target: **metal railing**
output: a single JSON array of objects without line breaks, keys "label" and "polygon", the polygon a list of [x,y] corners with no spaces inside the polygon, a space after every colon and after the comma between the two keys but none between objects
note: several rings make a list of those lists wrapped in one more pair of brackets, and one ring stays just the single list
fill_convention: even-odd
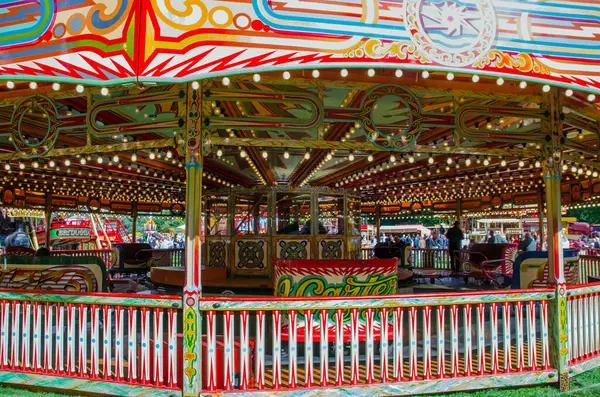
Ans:
[{"label": "metal railing", "polygon": [[361,259],[363,260],[367,260],[374,259],[375,255],[374,248],[361,248]]},{"label": "metal railing", "polygon": [[54,250],[50,251],[50,256],[72,256],[77,257],[92,256],[100,258],[103,261],[107,268],[112,266],[114,264],[113,251],[110,249],[104,249],[100,250]]},{"label": "metal railing", "polygon": [[154,295],[139,296],[133,295],[97,294],[30,292],[14,291],[0,291],[0,371],[14,371],[37,374],[125,383],[177,390],[181,389],[181,359],[178,347],[178,329],[180,329],[182,301],[180,297]]},{"label": "metal railing", "polygon": [[[154,266],[184,266],[184,248],[175,248],[173,249],[156,249],[150,250],[152,254],[151,265]],[[96,256],[103,260],[108,269],[116,263],[115,253],[109,249],[105,249],[103,250],[55,250],[51,251],[51,256],[74,256],[78,257],[87,256]]]},{"label": "metal railing", "polygon": [[454,379],[471,376],[483,376],[550,369],[548,327],[548,300],[554,297],[554,290],[549,290],[426,295],[391,296],[383,298],[355,297],[351,300],[336,297],[283,299],[279,298],[229,298],[201,299],[199,304],[206,330],[206,349],[214,353],[202,364],[205,368],[204,393],[218,395],[221,391],[250,391],[295,390],[299,388],[377,384],[437,379]]},{"label": "metal railing", "polygon": [[451,270],[451,265],[449,251],[448,249],[422,249],[416,248],[411,250],[412,267],[417,268],[437,269],[444,270]]}]

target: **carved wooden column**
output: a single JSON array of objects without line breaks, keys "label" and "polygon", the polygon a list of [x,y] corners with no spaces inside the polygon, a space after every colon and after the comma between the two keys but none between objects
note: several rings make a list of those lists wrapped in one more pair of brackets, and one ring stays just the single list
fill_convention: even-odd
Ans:
[{"label": "carved wooden column", "polygon": [[201,313],[198,306],[202,293],[201,276],[203,235],[202,230],[202,216],[201,211],[202,193],[203,153],[205,149],[206,139],[203,135],[201,122],[202,118],[202,84],[197,91],[188,84],[187,95],[187,118],[186,131],[183,145],[186,158],[186,216],[185,271],[183,323],[183,376],[184,396],[198,396],[202,386],[202,324]]},{"label": "carved wooden column", "polygon": [[546,195],[548,250],[548,256],[549,278],[550,282],[555,284],[556,292],[554,300],[550,302],[549,311],[549,331],[552,339],[550,343],[550,354],[551,366],[558,371],[560,389],[564,391],[569,389],[568,347],[567,302],[566,284],[564,274],[564,262],[562,244],[563,233],[561,218],[561,189],[562,155],[561,143],[562,133],[562,107],[560,101],[560,94],[558,89],[554,88],[549,92],[543,95],[543,108],[549,111],[549,117],[542,121],[542,133],[546,133],[548,142],[545,146],[544,174]]}]

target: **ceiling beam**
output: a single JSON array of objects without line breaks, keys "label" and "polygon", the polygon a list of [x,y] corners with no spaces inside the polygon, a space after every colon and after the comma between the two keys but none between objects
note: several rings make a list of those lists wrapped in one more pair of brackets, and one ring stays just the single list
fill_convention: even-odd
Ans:
[{"label": "ceiling beam", "polygon": [[[278,75],[270,74],[261,75],[261,84],[272,84],[306,86],[314,87],[320,85],[327,87],[331,87],[368,90],[379,85],[392,83],[408,87],[414,93],[437,95],[447,95],[457,97],[473,97],[531,102],[540,102],[542,98],[533,86],[522,90],[517,85],[511,87],[508,83],[501,87],[492,82],[488,83],[475,83],[456,80],[451,81],[432,78],[426,79],[408,76],[397,78],[392,75],[377,75],[365,81],[364,75],[352,74],[343,79],[339,79],[338,74],[329,74],[322,70],[320,79],[297,77],[293,77],[287,80]],[[230,76],[231,82],[242,82],[253,83],[253,75]],[[465,90],[465,85],[473,88]]]},{"label": "ceiling beam", "polygon": [[[39,157],[41,158],[82,155],[120,152],[147,149],[154,149],[172,147],[177,147],[174,138],[167,138],[165,139],[161,139],[112,144],[94,145],[90,145],[78,147],[52,149],[42,156]],[[8,153],[0,154],[0,161],[7,161],[25,159],[30,159],[29,156],[16,152]]]},{"label": "ceiling beam", "polygon": [[542,157],[542,151],[534,148],[518,149],[494,148],[487,148],[460,146],[425,146],[415,145],[404,149],[392,151],[388,149],[378,147],[368,142],[357,142],[345,141],[347,142],[320,140],[300,140],[276,139],[236,138],[220,137],[212,136],[211,141],[212,145],[225,146],[235,146],[274,148],[307,149],[344,150],[352,150],[356,152],[383,152],[400,153],[453,154],[485,155],[503,157]]}]

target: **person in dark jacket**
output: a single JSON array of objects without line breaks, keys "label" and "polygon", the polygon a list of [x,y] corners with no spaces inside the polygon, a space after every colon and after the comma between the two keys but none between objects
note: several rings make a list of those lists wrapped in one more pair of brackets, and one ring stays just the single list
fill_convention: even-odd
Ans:
[{"label": "person in dark jacket", "polygon": [[524,238],[519,244],[518,247],[518,251],[536,251],[536,241],[531,237],[530,233],[525,233]]},{"label": "person in dark jacket", "polygon": [[455,272],[459,272],[459,261],[457,257],[459,250],[460,252],[462,242],[464,239],[464,235],[457,220],[452,227],[448,231],[446,235],[448,242],[448,246],[450,257],[452,270]]}]

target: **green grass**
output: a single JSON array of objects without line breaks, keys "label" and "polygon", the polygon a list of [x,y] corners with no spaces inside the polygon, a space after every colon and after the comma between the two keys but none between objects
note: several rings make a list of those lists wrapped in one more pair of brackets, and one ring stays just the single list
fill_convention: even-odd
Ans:
[{"label": "green grass", "polygon": [[[600,396],[600,367],[571,379],[570,390],[567,392],[560,392],[556,386],[529,387],[506,389],[500,389],[486,390],[471,392],[463,392],[438,395],[434,395],[437,397],[564,397],[593,397]],[[22,389],[5,387],[0,387],[0,397],[59,397],[68,396],[65,394],[38,392],[34,392],[26,389]],[[72,397],[82,397],[82,396],[67,395]],[[424,395],[415,397],[426,397]]]}]

